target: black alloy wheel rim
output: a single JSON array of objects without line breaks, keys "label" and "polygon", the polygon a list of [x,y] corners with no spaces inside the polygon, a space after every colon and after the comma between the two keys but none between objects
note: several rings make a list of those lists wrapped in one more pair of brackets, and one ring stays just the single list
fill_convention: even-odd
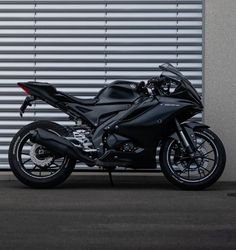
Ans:
[{"label": "black alloy wheel rim", "polygon": [[204,181],[210,177],[214,172],[217,166],[218,160],[218,151],[216,145],[212,139],[207,133],[195,132],[195,136],[197,140],[197,151],[194,157],[191,157],[184,153],[184,151],[179,143],[175,139],[171,142],[167,150],[167,158],[168,166],[171,172],[175,179],[177,179],[181,182],[191,182],[191,183]]},{"label": "black alloy wheel rim", "polygon": [[[45,151],[45,157],[49,157],[53,159],[45,166],[41,166],[32,161],[30,154],[31,149],[34,144],[30,141],[30,134],[28,134],[22,138],[20,142],[17,151],[17,155],[18,161],[20,164],[21,169],[28,175],[31,177],[36,178],[43,179],[50,178],[58,173],[68,161],[70,159],[67,157],[54,157],[52,153],[51,155],[42,145],[40,149]],[[43,160],[43,155],[39,155],[37,156],[39,160]],[[50,132],[52,132],[56,132],[52,131]]]}]

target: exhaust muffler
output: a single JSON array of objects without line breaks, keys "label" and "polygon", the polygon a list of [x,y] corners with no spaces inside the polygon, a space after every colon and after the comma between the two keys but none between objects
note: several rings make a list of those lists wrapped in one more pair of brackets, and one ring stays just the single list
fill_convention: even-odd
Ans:
[{"label": "exhaust muffler", "polygon": [[30,139],[33,143],[37,143],[46,147],[48,150],[61,156],[68,156],[73,159],[78,160],[87,164],[91,166],[95,164],[95,162],[85,155],[67,139],[57,135],[44,129],[39,128],[37,129],[32,131],[31,134],[31,139]]}]

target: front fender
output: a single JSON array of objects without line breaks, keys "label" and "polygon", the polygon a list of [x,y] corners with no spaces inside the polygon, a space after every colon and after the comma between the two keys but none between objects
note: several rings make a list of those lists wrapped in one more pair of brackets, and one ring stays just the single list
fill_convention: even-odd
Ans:
[{"label": "front fender", "polygon": [[[189,144],[193,151],[194,151],[197,145],[197,142],[194,133],[194,129],[197,128],[209,128],[209,126],[201,123],[195,122],[185,122],[181,124],[181,126],[182,130]],[[168,137],[170,137],[176,140],[181,141],[179,137],[177,132],[175,132]]]},{"label": "front fender", "polygon": [[193,121],[194,122],[185,122],[181,124],[181,126],[189,128],[193,130],[194,128],[199,127],[205,128],[209,128],[209,126],[205,124]]},{"label": "front fender", "polygon": [[[193,121],[191,122],[185,122],[181,124],[182,129],[186,131],[189,134],[193,134],[193,130],[198,127],[207,128],[209,128],[209,126],[205,124]],[[178,136],[176,132],[174,132],[174,133],[169,136],[169,137],[179,140]]]}]

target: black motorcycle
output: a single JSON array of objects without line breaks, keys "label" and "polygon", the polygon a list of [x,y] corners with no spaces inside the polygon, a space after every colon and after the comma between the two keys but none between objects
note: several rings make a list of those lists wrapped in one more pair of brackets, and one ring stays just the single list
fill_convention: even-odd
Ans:
[{"label": "black motorcycle", "polygon": [[38,99],[42,100],[65,113],[76,123],[72,126],[64,126],[48,121],[37,121],[23,127],[14,137],[10,145],[9,154],[9,161],[12,171],[19,180],[30,187],[45,188],[52,187],[61,183],[71,174],[77,161],[82,162],[91,167],[97,166],[112,173],[116,168],[151,169],[156,169],[157,148],[160,148],[159,161],[162,171],[168,180],[179,187],[185,189],[199,190],[208,187],[217,181],[224,169],[226,158],[224,147],[219,138],[211,131],[207,125],[188,120],[204,110],[200,97],[189,81],[174,67],[170,64],[165,64],[159,67],[164,72],[158,77],[154,77],[147,82],[115,81],[106,86],[92,99],[80,99],[63,92],[57,91],[55,87],[45,82],[22,82],[17,84],[28,94],[20,109],[21,116],[28,106]]}]

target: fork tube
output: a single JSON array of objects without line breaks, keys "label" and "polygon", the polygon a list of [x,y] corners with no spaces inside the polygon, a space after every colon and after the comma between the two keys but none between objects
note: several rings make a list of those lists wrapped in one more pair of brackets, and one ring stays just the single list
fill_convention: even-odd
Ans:
[{"label": "fork tube", "polygon": [[179,123],[177,119],[175,117],[175,122],[177,130],[177,133],[183,145],[188,153],[190,153],[190,155],[194,154],[194,152],[191,147],[182,129],[182,128]]}]

